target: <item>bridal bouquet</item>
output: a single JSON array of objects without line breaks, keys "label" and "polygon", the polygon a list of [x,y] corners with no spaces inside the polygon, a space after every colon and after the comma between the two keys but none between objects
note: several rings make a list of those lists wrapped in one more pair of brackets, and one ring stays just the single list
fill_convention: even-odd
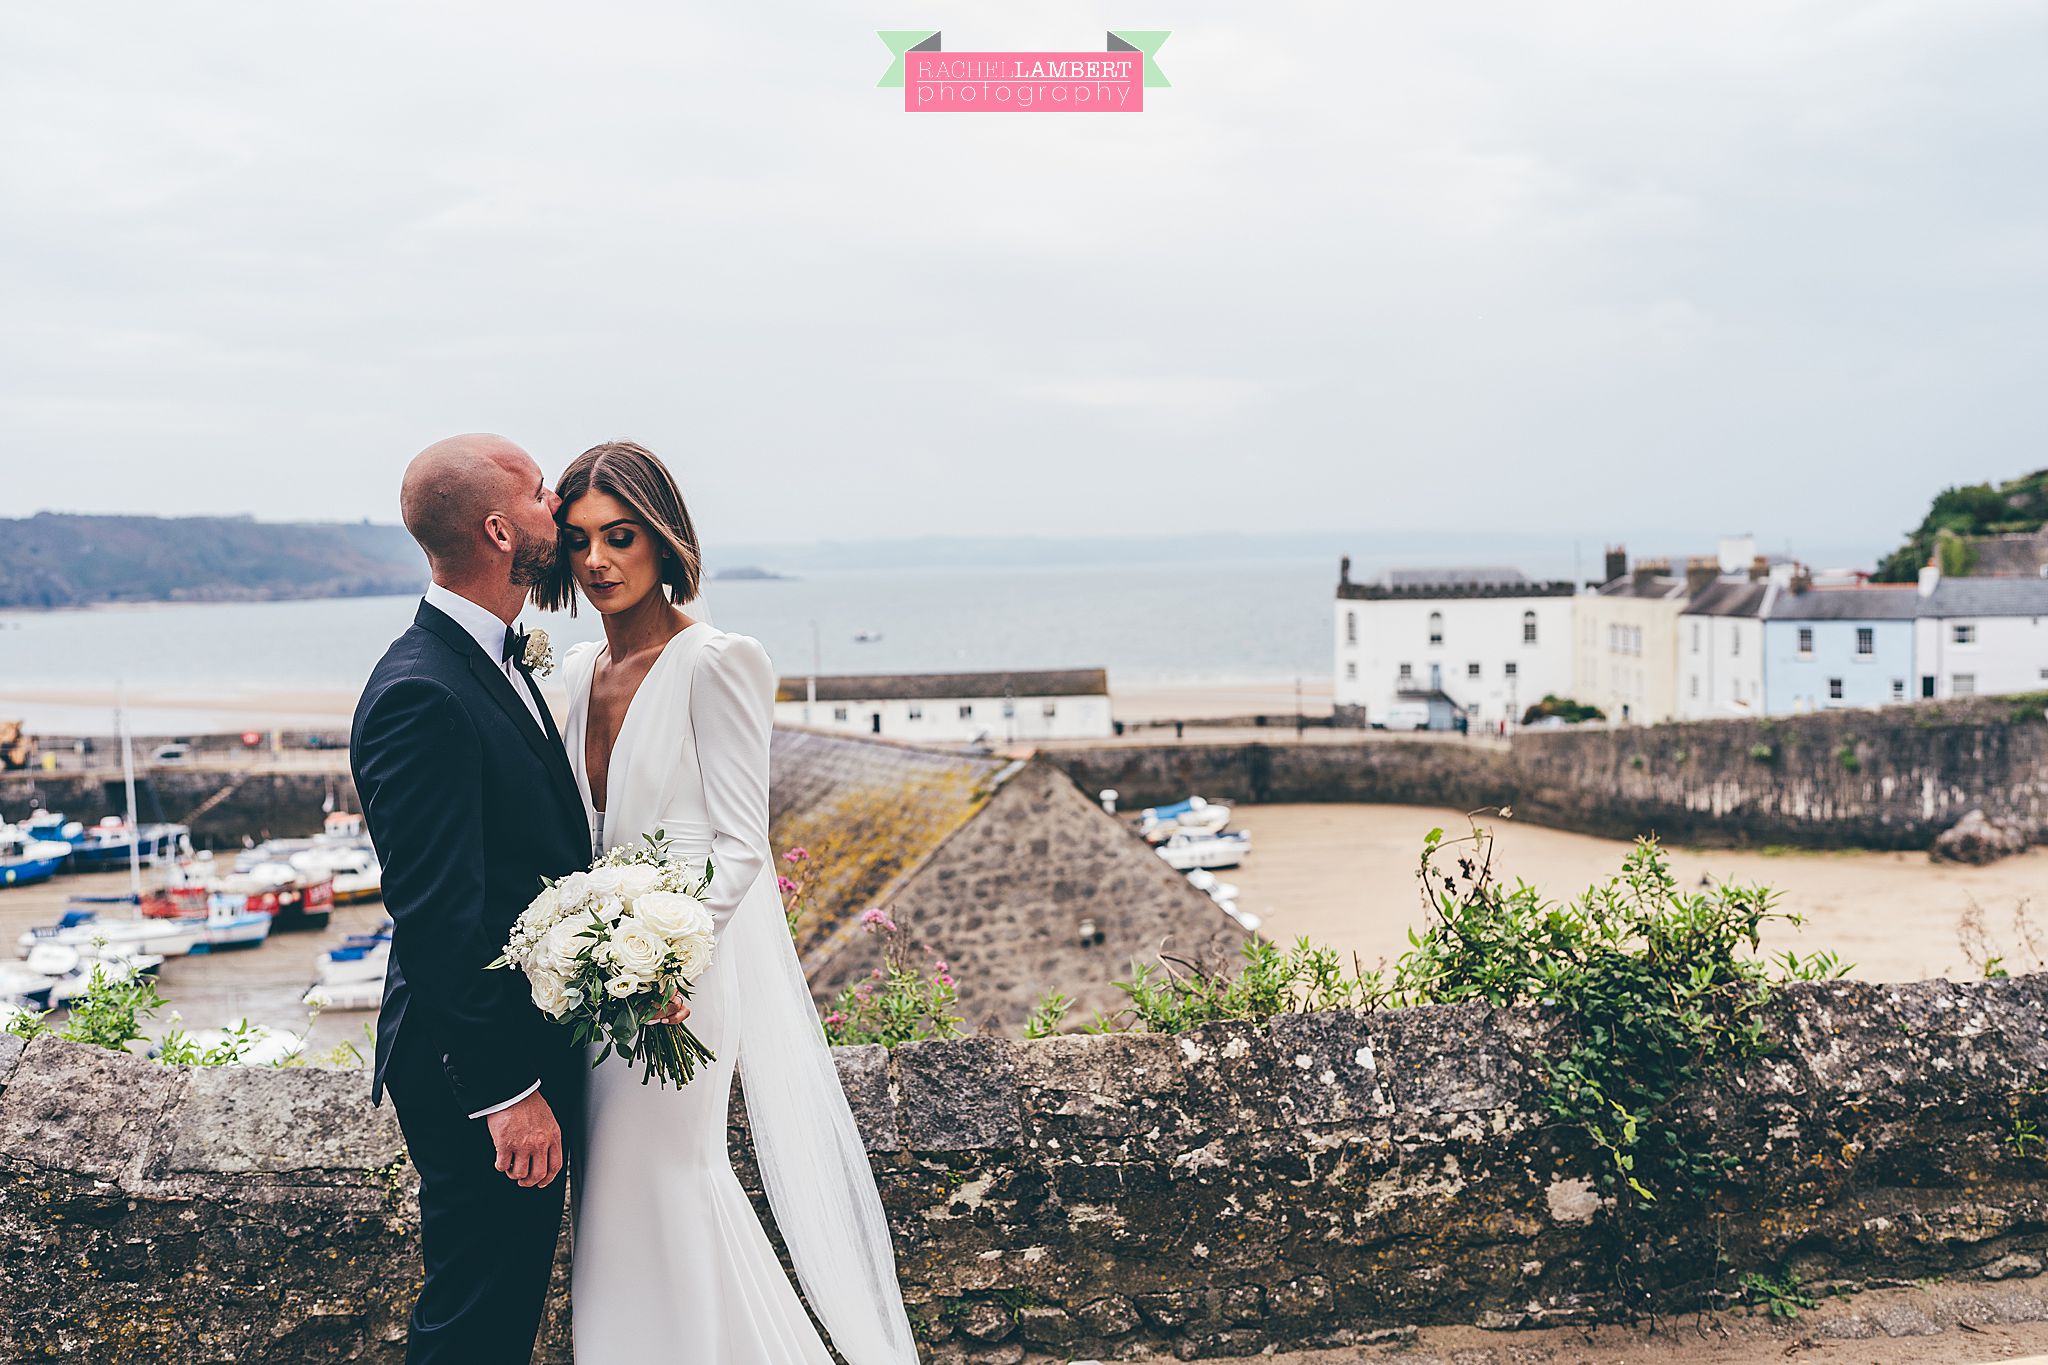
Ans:
[{"label": "bridal bouquet", "polygon": [[548,882],[515,922],[502,953],[487,969],[517,969],[527,977],[535,1005],[553,1019],[568,1023],[578,1044],[604,1042],[597,1063],[616,1052],[624,1061],[645,1064],[642,1082],[684,1085],[712,1055],[686,1025],[651,1025],[677,993],[685,998],[710,965],[714,944],[713,921],[702,897],[712,875],[708,858],[700,875],[690,862],[671,855],[661,830],[640,844],[608,850],[589,870]]}]

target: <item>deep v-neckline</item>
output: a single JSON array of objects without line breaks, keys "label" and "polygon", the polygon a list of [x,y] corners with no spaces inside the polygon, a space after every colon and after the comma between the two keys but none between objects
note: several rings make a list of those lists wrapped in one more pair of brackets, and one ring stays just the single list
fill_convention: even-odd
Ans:
[{"label": "deep v-neckline", "polygon": [[[606,780],[606,804],[611,804],[616,796],[616,760],[631,727],[639,700],[655,674],[668,658],[676,642],[709,622],[698,620],[680,630],[665,642],[628,699],[619,727],[605,756]],[[599,810],[592,787],[589,766],[589,743],[592,736],[590,716],[597,668],[610,655],[608,642],[599,647],[599,655],[592,663],[589,685],[584,688],[582,700],[582,720],[576,767],[576,773],[586,807],[594,814]]]}]

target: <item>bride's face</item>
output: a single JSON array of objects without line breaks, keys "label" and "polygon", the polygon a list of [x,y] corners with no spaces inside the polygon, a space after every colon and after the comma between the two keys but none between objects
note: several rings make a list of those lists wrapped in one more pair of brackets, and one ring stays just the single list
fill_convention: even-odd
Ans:
[{"label": "bride's face", "polygon": [[569,559],[576,582],[587,600],[602,613],[611,614],[639,604],[649,592],[658,590],[661,576],[661,543],[628,506],[607,493],[593,490],[561,509],[561,553]]}]

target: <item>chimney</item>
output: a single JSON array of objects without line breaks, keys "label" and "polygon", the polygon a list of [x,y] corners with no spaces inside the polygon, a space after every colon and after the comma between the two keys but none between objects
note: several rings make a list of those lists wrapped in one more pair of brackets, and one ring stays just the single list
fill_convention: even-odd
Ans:
[{"label": "chimney", "polygon": [[1770,566],[1766,558],[1761,555],[1756,555],[1751,558],[1748,568],[1750,581],[1760,582],[1765,581],[1770,577]]},{"label": "chimney", "polygon": [[1350,581],[1351,557],[1346,555],[1340,558],[1340,587],[1349,585]]},{"label": "chimney", "polygon": [[1918,579],[1918,592],[1920,597],[1927,598],[1933,594],[1942,576],[1938,563],[1931,562],[1920,569]]},{"label": "chimney", "polygon": [[1811,571],[1804,563],[1793,568],[1788,585],[1793,594],[1802,594],[1810,590],[1812,586],[1812,576]]},{"label": "chimney", "polygon": [[1715,582],[1720,575],[1720,567],[1718,559],[1712,556],[1693,556],[1686,561],[1686,593],[1688,598],[1696,597]]},{"label": "chimney", "polygon": [[1605,570],[1602,583],[1612,582],[1626,576],[1629,571],[1628,557],[1624,545],[1616,544],[1607,547],[1605,553]]}]

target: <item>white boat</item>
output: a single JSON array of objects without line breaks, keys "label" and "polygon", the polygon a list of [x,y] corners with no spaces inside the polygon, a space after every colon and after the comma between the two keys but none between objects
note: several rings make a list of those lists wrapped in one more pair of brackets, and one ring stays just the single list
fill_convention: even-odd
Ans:
[{"label": "white boat", "polygon": [[304,876],[315,877],[327,875],[332,877],[334,902],[345,903],[377,898],[381,893],[381,866],[372,848],[365,845],[338,845],[318,846],[293,853],[288,858],[288,864]]},{"label": "white boat", "polygon": [[1183,832],[1175,834],[1157,847],[1154,851],[1173,868],[1184,872],[1200,869],[1228,868],[1238,866],[1249,849],[1251,836],[1245,831],[1224,834]]},{"label": "white boat", "polygon": [[373,945],[339,948],[322,954],[318,960],[318,985],[341,985],[372,980],[380,986],[386,974],[389,955],[389,940]]},{"label": "white boat", "polygon": [[68,910],[59,925],[33,928],[19,936],[16,943],[25,956],[41,943],[61,944],[79,949],[83,953],[102,942],[108,949],[147,953],[166,958],[188,955],[203,939],[203,922],[194,920],[102,920],[93,912]]},{"label": "white boat", "polygon": [[1213,873],[1204,869],[1196,869],[1187,874],[1188,883],[1207,895],[1219,906],[1228,909],[1233,907],[1240,893],[1237,885],[1220,881]]},{"label": "white boat", "polygon": [[161,966],[162,957],[140,954],[120,954],[78,961],[70,973],[49,978],[52,983],[48,1000],[52,1008],[65,1007],[89,990],[96,972],[106,979],[117,980],[154,972]]},{"label": "white boat", "polygon": [[384,981],[379,979],[336,984],[316,984],[309,988],[301,999],[307,1006],[319,1009],[356,1010],[380,1008],[383,999]]},{"label": "white boat", "polygon": [[1209,802],[1199,795],[1194,795],[1174,805],[1144,809],[1139,816],[1141,834],[1150,842],[1159,843],[1179,832],[1219,832],[1227,826],[1231,817],[1231,806]]},{"label": "white boat", "polygon": [[0,962],[0,1001],[10,1002],[6,1008],[25,1006],[39,1010],[46,1007],[54,979],[23,962]]},{"label": "white boat", "polygon": [[216,953],[256,947],[266,941],[275,921],[273,915],[236,908],[240,902],[213,896],[206,920],[197,922],[202,934],[201,951]]}]

